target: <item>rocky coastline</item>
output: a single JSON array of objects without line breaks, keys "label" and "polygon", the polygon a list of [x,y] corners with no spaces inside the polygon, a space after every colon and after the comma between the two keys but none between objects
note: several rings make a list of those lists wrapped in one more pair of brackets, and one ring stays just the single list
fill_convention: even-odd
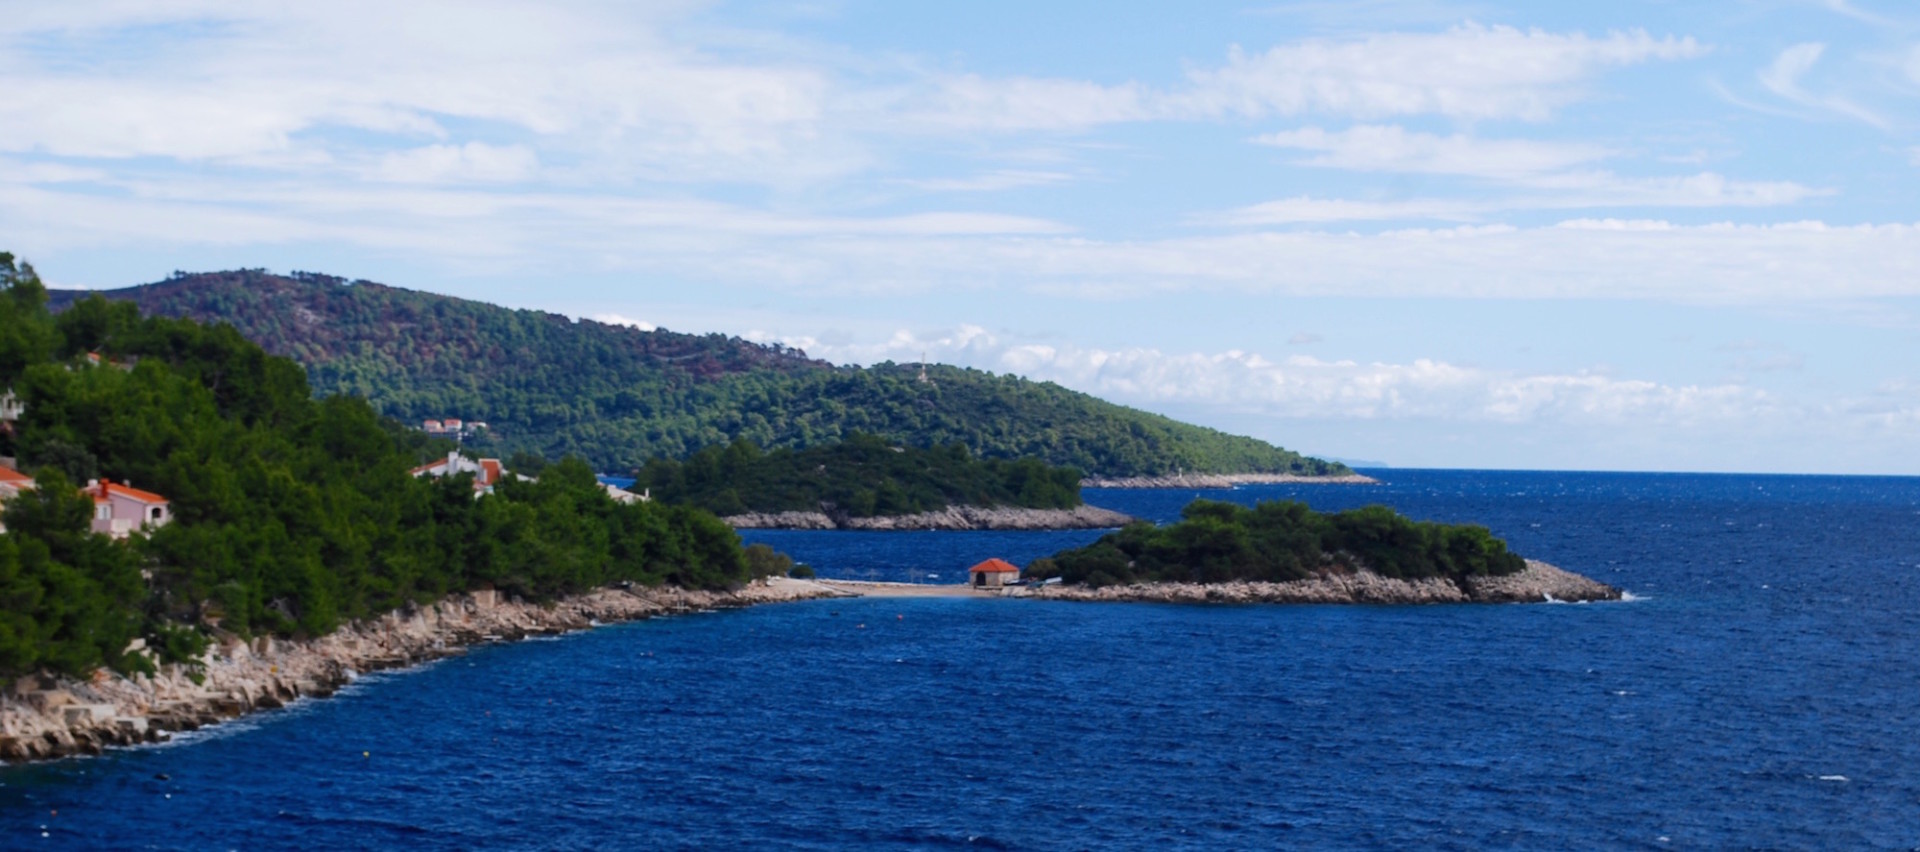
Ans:
[{"label": "rocky coastline", "polygon": [[1005,507],[951,506],[940,510],[909,515],[869,517],[854,517],[816,512],[752,513],[725,517],[724,521],[736,529],[853,530],[872,531],[945,530],[951,531],[1101,529],[1119,527],[1136,520],[1129,515],[1093,506],[1084,505],[1071,509],[1033,509]]},{"label": "rocky coastline", "polygon": [[1359,474],[1327,476],[1305,476],[1294,474],[1260,473],[1226,474],[1200,474],[1187,473],[1167,476],[1121,477],[1116,478],[1096,477],[1083,478],[1081,488],[1149,489],[1162,488],[1224,489],[1242,485],[1302,483],[1307,484],[1378,484],[1379,480]]},{"label": "rocky coastline", "polygon": [[639,587],[602,589],[549,604],[499,600],[496,592],[456,595],[437,603],[355,624],[313,641],[227,638],[208,650],[198,684],[181,665],[166,665],[155,675],[120,676],[101,670],[88,680],[31,676],[20,678],[0,695],[0,760],[23,762],[102,752],[105,748],[163,741],[174,732],[195,730],[252,712],[280,707],[300,697],[327,697],[361,673],[403,667],[463,654],[467,646],[583,630],[599,624],[642,619],[657,615],[852,595],[848,592],[807,581],[772,577],[731,592]]},{"label": "rocky coastline", "polygon": [[1330,571],[1310,579],[1279,583],[1257,582],[1199,583],[1154,583],[1094,588],[1076,585],[1026,586],[1028,597],[1076,601],[1211,604],[1293,603],[1308,604],[1395,604],[1577,602],[1620,600],[1621,590],[1542,562],[1528,559],[1525,570],[1506,576],[1469,578],[1458,583],[1441,577],[1410,580],[1388,578],[1363,569],[1343,572]]}]

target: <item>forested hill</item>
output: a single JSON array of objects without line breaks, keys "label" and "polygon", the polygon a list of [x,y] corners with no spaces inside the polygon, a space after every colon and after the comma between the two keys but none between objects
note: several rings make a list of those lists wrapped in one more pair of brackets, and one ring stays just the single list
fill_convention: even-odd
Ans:
[{"label": "forested hill", "polygon": [[[231,323],[245,336],[306,366],[316,394],[360,394],[382,412],[407,422],[452,417],[491,425],[472,449],[497,452],[533,451],[550,458],[579,454],[602,470],[633,470],[655,456],[683,458],[700,449],[744,438],[764,448],[808,447],[834,443],[857,431],[920,447],[960,443],[986,458],[1031,457],[1106,477],[1199,472],[1345,473],[1347,469],[1267,444],[1116,405],[1051,384],[956,367],[930,366],[922,383],[917,365],[881,364],[869,368],[837,367],[794,350],[725,336],[648,331],[308,273],[287,276],[246,270],[175,276],[167,281],[100,294],[138,304],[143,313]],[[50,305],[58,311],[86,293],[54,291]]]}]

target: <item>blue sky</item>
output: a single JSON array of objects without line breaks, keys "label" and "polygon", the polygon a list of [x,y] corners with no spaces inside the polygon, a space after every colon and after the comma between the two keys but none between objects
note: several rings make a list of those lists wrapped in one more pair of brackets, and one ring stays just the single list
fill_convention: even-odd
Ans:
[{"label": "blue sky", "polygon": [[782,341],[840,363],[931,359],[1026,375],[1319,454],[1413,466],[1920,474],[1920,120],[1920,14],[1893,2],[1555,3],[1343,2],[1217,3],[349,3],[109,2],[8,5],[0,33],[0,245],[32,259],[55,286],[114,287],[156,280],[177,269],[313,270],[589,318]]}]

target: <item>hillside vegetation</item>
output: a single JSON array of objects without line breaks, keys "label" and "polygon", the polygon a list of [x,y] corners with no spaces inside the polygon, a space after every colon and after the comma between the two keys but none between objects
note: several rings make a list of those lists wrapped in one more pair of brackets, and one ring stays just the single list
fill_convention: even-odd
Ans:
[{"label": "hillside vegetation", "polygon": [[796,450],[781,448],[768,453],[748,441],[702,450],[683,462],[656,459],[641,469],[634,488],[649,488],[654,499],[695,505],[723,516],[750,512],[819,511],[856,517],[890,516],[933,511],[953,505],[1064,509],[1079,506],[1079,472],[1071,468],[1049,466],[1035,460],[977,460],[959,443],[931,449],[894,446],[875,436],[855,434],[842,443]]},{"label": "hillside vegetation", "polygon": [[[150,669],[155,661],[190,661],[210,631],[318,636],[350,620],[486,585],[540,600],[619,581],[718,589],[745,581],[752,573],[735,533],[711,514],[687,507],[614,503],[578,458],[547,466],[537,482],[503,481],[493,494],[477,498],[470,477],[415,479],[408,470],[436,447],[350,395],[315,398],[299,365],[267,353],[228,326],[140,316],[131,303],[81,300],[56,317],[45,310],[46,291],[30,268],[0,252],[0,389],[11,387],[25,400],[26,413],[0,440],[0,455],[14,456],[39,486],[6,503],[0,546],[0,681],[42,668],[79,675],[105,664],[122,670]],[[77,484],[99,476],[169,497],[174,521],[145,535],[117,540],[88,531],[95,507]],[[132,652],[135,638],[156,654]]]},{"label": "hillside vegetation", "polygon": [[[959,443],[983,458],[1032,458],[1106,477],[1202,472],[1346,473],[1343,466],[1301,456],[1262,442],[1111,404],[1055,385],[963,368],[928,366],[929,382],[919,382],[919,366],[887,363],[868,368],[836,367],[793,350],[722,336],[641,330],[317,275],[240,271],[175,277],[161,283],[100,293],[107,298],[134,301],[145,313],[231,323],[247,338],[303,364],[317,393],[363,396],[382,413],[410,423],[441,416],[484,421],[493,428],[474,448],[501,454],[527,450],[551,458],[580,454],[602,471],[635,470],[654,457],[685,458],[703,448],[745,439],[769,449],[830,445],[858,432],[922,448]],[[79,294],[55,293],[56,309]]]},{"label": "hillside vegetation", "polygon": [[1457,581],[1470,576],[1510,574],[1525,569],[1525,562],[1483,526],[1416,522],[1380,505],[1335,513],[1319,513],[1298,501],[1263,501],[1250,508],[1227,502],[1196,500],[1184,507],[1181,521],[1169,525],[1133,524],[1081,548],[1067,550],[1029,565],[1028,576],[1041,579],[1057,576],[1068,582],[1099,586],[1148,582],[1213,583],[1236,581],[1283,582],[1306,579],[1327,568],[1363,568],[1386,577],[1400,579],[1443,577]]}]

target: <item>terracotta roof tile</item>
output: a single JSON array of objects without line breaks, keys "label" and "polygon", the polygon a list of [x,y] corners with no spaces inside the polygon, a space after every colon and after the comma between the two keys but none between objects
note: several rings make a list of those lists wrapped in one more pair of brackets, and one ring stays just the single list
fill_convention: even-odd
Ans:
[{"label": "terracotta roof tile", "polygon": [[166,498],[157,494],[104,480],[101,480],[97,489],[93,491],[95,502],[103,502],[111,496],[120,496],[140,502],[151,504],[163,504],[171,502]]}]

